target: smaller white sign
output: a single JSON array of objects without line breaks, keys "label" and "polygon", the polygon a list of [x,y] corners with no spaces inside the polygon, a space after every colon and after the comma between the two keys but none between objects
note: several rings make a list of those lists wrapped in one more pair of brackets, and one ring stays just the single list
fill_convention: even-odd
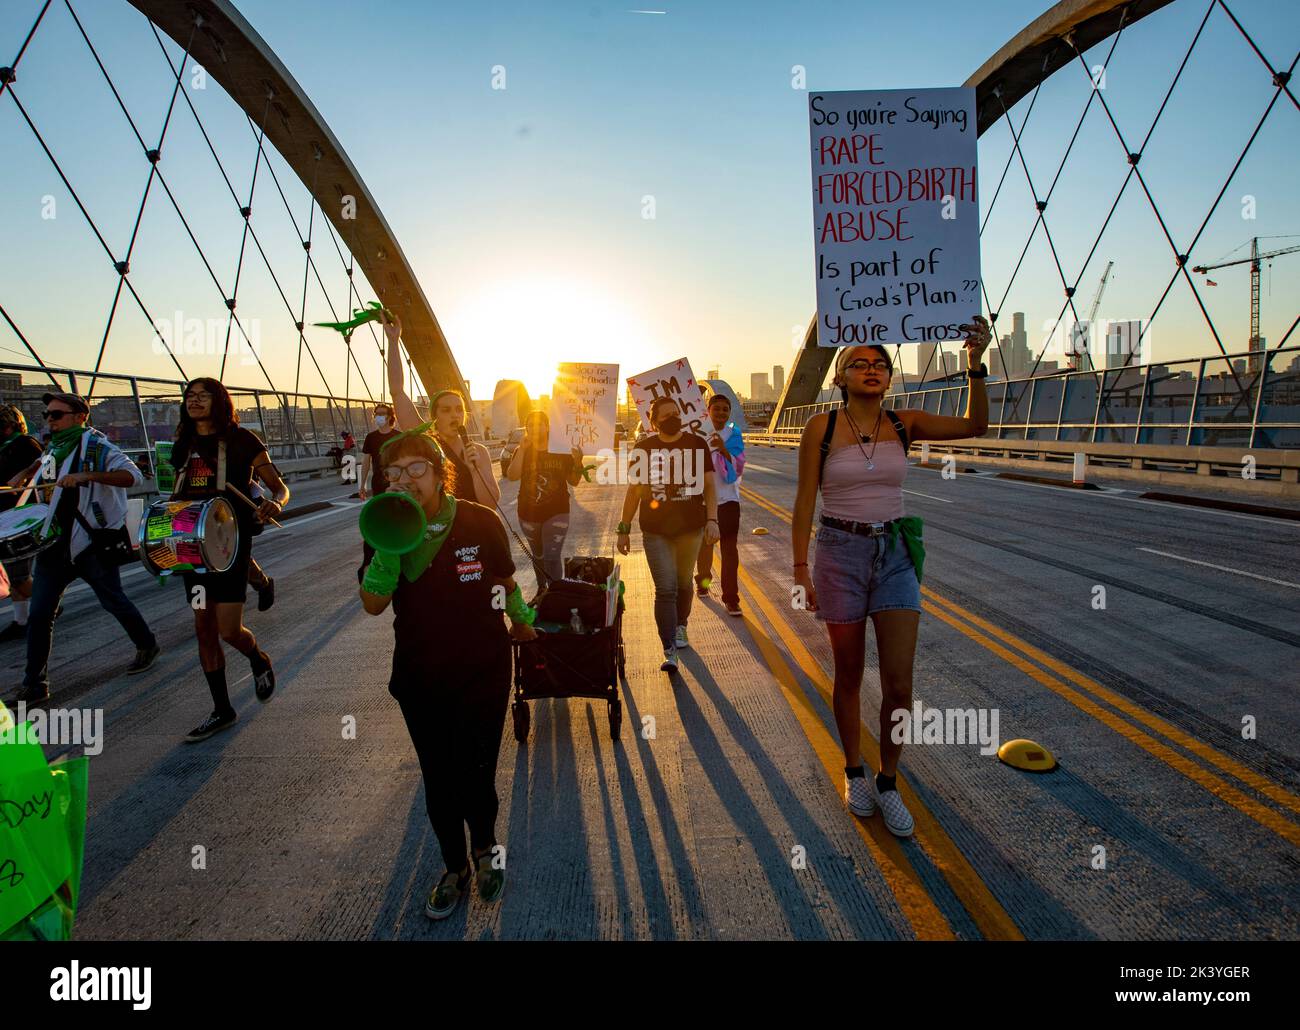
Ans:
[{"label": "smaller white sign", "polygon": [[652,431],[649,408],[656,398],[669,396],[678,403],[685,431],[705,436],[704,427],[707,417],[703,391],[696,381],[688,359],[682,358],[629,378],[627,382],[630,394],[640,416],[643,427],[647,432]]},{"label": "smaller white sign", "polygon": [[619,368],[618,364],[560,363],[552,391],[549,416],[550,424],[549,452],[566,453],[577,447],[587,456],[614,447],[614,426],[616,415]]}]

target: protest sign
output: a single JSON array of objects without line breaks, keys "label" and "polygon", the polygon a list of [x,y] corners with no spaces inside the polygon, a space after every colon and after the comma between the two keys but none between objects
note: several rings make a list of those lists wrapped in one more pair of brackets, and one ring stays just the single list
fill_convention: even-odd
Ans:
[{"label": "protest sign", "polygon": [[629,378],[627,382],[631,396],[646,430],[651,432],[650,405],[658,397],[669,396],[678,402],[685,431],[705,436],[704,425],[707,418],[702,390],[697,383],[687,358],[682,358]]},{"label": "protest sign", "polygon": [[839,346],[873,343],[917,343],[965,338],[959,328],[981,310],[978,203],[976,194],[977,132],[974,89],[959,88],[810,93],[809,101],[819,346]]},{"label": "protest sign", "polygon": [[619,365],[615,364],[560,363],[551,396],[549,417],[550,425],[549,451],[567,454],[575,446],[587,454],[614,447],[614,424],[616,416]]}]

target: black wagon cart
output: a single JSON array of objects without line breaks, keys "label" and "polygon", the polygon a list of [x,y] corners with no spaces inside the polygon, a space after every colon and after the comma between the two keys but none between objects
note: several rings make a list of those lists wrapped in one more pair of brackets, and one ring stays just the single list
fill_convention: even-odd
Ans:
[{"label": "black wagon cart", "polygon": [[625,667],[622,622],[624,607],[616,568],[611,558],[568,558],[565,575],[584,574],[590,579],[597,577],[601,568],[613,571],[598,583],[566,579],[552,584],[535,600],[540,614],[534,627],[539,633],[534,641],[512,641],[514,676],[513,722],[516,741],[526,743],[531,723],[529,701],[541,699],[588,698],[607,701],[611,741],[619,741],[622,718],[622,705],[619,690]]}]

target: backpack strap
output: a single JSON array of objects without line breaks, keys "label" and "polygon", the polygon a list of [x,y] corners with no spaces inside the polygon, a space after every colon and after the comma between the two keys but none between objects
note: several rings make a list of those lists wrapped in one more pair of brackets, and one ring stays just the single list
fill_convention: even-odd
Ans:
[{"label": "backpack strap", "polygon": [[834,432],[839,408],[832,408],[828,414],[826,429],[820,445],[819,476],[818,481],[820,485]]},{"label": "backpack strap", "polygon": [[909,448],[909,442],[906,428],[902,420],[893,409],[885,409],[885,413],[890,420],[903,446],[905,451]]}]

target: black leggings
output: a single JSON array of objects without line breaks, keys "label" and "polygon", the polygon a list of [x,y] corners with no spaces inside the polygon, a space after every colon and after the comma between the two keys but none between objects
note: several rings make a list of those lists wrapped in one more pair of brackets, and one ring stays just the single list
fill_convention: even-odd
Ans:
[{"label": "black leggings", "polygon": [[480,853],[495,845],[494,825],[498,810],[495,777],[510,688],[511,659],[508,646],[504,646],[500,656],[475,666],[438,666],[425,684],[406,684],[398,701],[422,769],[428,815],[448,870],[456,872],[466,867],[465,824],[469,826],[471,846]]}]

